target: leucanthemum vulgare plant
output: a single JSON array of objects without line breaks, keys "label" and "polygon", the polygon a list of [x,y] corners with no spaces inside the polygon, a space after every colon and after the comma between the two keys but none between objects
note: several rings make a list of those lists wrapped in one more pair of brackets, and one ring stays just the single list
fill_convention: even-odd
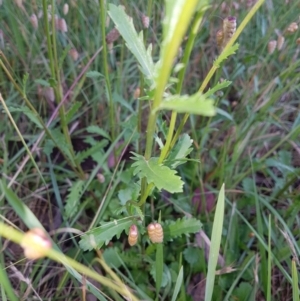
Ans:
[{"label": "leucanthemum vulgare plant", "polygon": [[[218,83],[205,92],[207,86],[215,72],[226,59],[237,51],[238,45],[234,43],[247,23],[262,3],[263,0],[257,2],[235,33],[232,25],[229,32],[227,22],[219,35],[220,49],[221,53],[216,59],[210,71],[202,82],[197,92],[191,95],[181,95],[187,67],[196,36],[201,30],[202,20],[209,1],[184,0],[166,1],[162,40],[159,59],[154,62],[151,45],[145,46],[143,35],[136,32],[132,19],[126,13],[123,7],[110,4],[108,8],[108,14],[136,60],[141,73],[141,96],[137,103],[140,108],[143,103],[149,103],[150,108],[146,133],[145,152],[132,152],[132,167],[129,171],[127,185],[118,191],[118,195],[122,208],[117,208],[120,218],[102,224],[98,227],[100,216],[97,211],[91,229],[79,238],[82,251],[97,250],[125,232],[128,236],[128,251],[121,254],[114,248],[105,249],[103,257],[110,266],[116,268],[118,276],[107,267],[102,259],[98,261],[106,272],[114,281],[110,281],[58,252],[58,246],[48,243],[54,248],[41,253],[63,264],[74,278],[81,282],[85,282],[88,290],[102,300],[106,300],[90,282],[82,277],[82,274],[94,279],[110,289],[131,300],[138,300],[126,286],[132,287],[139,299],[148,300],[158,299],[160,294],[172,296],[172,300],[176,300],[184,283],[184,272],[180,258],[174,258],[179,261],[170,268],[165,265],[164,254],[164,245],[175,242],[178,237],[199,232],[202,226],[199,220],[185,217],[167,221],[158,209],[150,220],[151,212],[148,205],[149,200],[154,198],[153,205],[163,191],[170,194],[179,194],[184,192],[184,181],[175,169],[189,160],[187,156],[194,150],[191,137],[182,131],[190,113],[206,117],[213,117],[218,111],[213,97],[216,92],[229,86],[230,82],[226,80]],[[207,299],[211,301],[222,230],[224,207],[224,186],[222,186],[219,195],[212,234],[205,294]],[[86,190],[91,180],[86,182],[83,178],[74,185],[65,206],[65,215],[69,217],[77,214],[75,203]],[[142,267],[150,273],[155,283],[155,293],[148,288],[136,284],[137,274],[132,276],[128,270],[131,266]],[[6,196],[22,214],[24,205],[19,204],[12,191],[0,182],[2,188]],[[181,61],[175,64],[179,48],[185,35],[188,36]],[[41,225],[29,209],[25,214],[30,217],[31,223],[28,228]],[[162,122],[160,112],[171,111],[170,123]],[[15,233],[16,241],[27,247],[22,237]],[[0,230],[1,235],[7,236],[8,228],[3,226]],[[232,17],[225,20],[231,25],[236,21]],[[112,127],[112,140],[117,141],[114,128]],[[178,114],[184,114],[176,127]],[[141,127],[137,126],[137,131],[142,136]],[[160,149],[158,154],[155,150],[154,143]],[[83,154],[76,162],[85,159]],[[138,125],[142,118],[140,113],[138,119]],[[127,277],[122,273],[126,269]],[[112,118],[111,127],[115,123]],[[92,173],[90,180],[96,175]],[[37,258],[34,253],[31,258]],[[131,137],[135,134],[130,132]]]},{"label": "leucanthemum vulgare plant", "polygon": [[[184,182],[176,171],[177,166],[188,162],[187,156],[193,151],[192,140],[189,135],[183,132],[183,127],[190,114],[195,114],[207,117],[214,116],[217,112],[213,96],[216,92],[229,86],[231,82],[224,80],[203,93],[215,72],[226,59],[237,51],[239,45],[234,43],[242,30],[263,1],[258,1],[236,32],[236,17],[229,17],[224,20],[222,32],[219,38],[220,54],[216,59],[211,70],[200,86],[199,90],[192,95],[181,95],[182,88],[187,66],[197,33],[201,28],[203,16],[208,6],[208,1],[183,1],[166,1],[165,16],[163,23],[163,34],[159,60],[154,62],[152,56],[152,45],[145,47],[143,33],[137,33],[132,20],[121,6],[109,5],[108,13],[126,44],[138,63],[143,82],[141,86],[142,96],[139,100],[139,104],[148,102],[150,107],[147,126],[145,152],[139,154],[132,151],[132,177],[136,181],[130,181],[124,189],[120,190],[118,195],[123,207],[124,218],[107,223],[90,231],[81,237],[80,245],[83,250],[90,250],[101,247],[115,236],[119,237],[124,230],[128,234],[129,246],[139,246],[134,252],[144,247],[146,242],[151,245],[146,249],[146,253],[155,255],[155,259],[146,259],[150,265],[150,272],[155,280],[157,299],[162,287],[166,287],[168,282],[168,273],[164,267],[163,252],[163,244],[173,240],[177,237],[198,232],[202,226],[199,220],[192,218],[184,218],[176,220],[166,220],[157,212],[153,219],[159,221],[147,225],[148,237],[145,232],[145,218],[148,214],[146,204],[149,197],[154,195],[158,198],[162,191],[173,194],[183,192]],[[218,200],[212,236],[206,286],[206,300],[211,300],[213,289],[215,271],[220,245],[224,207],[224,186],[223,184]],[[166,127],[166,131],[157,130],[161,111],[171,111],[170,123]],[[188,38],[181,62],[174,64],[182,39],[188,30]],[[183,281],[182,277],[183,273],[182,267],[178,266],[178,274],[172,299],[175,300]],[[176,127],[177,115],[185,113],[178,127]],[[160,149],[159,157],[154,155],[154,142]],[[106,255],[110,260],[114,256],[120,256],[109,250]],[[120,267],[121,263],[116,260],[113,265]],[[190,28],[188,22],[193,19]],[[142,257],[138,255],[136,259]]]}]

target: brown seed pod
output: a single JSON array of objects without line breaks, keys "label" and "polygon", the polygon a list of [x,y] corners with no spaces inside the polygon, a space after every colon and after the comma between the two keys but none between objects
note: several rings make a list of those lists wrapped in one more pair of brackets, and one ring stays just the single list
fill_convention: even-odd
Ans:
[{"label": "brown seed pod", "polygon": [[270,42],[269,40],[268,47],[268,53],[271,54],[275,51],[277,43],[277,41],[275,40],[271,40]]},{"label": "brown seed pod", "polygon": [[119,38],[120,34],[118,30],[115,28],[113,28],[106,36],[106,42],[109,44],[113,43],[115,41]]},{"label": "brown seed pod", "polygon": [[39,228],[33,228],[24,234],[23,238],[20,245],[24,249],[24,253],[27,258],[30,259],[35,260],[44,257],[49,249],[51,249],[52,245],[51,241],[43,230]]},{"label": "brown seed pod", "polygon": [[150,21],[149,17],[143,14],[141,18],[142,22],[144,28],[149,28]]},{"label": "brown seed pod", "polygon": [[223,31],[222,29],[219,29],[216,34],[216,39],[217,45],[219,49],[222,49],[222,45],[224,36]]},{"label": "brown seed pod", "polygon": [[292,34],[298,30],[298,24],[296,22],[292,22],[288,27],[286,31],[290,34]]},{"label": "brown seed pod", "polygon": [[223,21],[223,39],[222,48],[224,48],[231,38],[235,32],[236,30],[236,18],[233,16],[228,16],[230,17],[226,17]]},{"label": "brown seed pod", "polygon": [[138,231],[137,226],[133,224],[133,225],[130,226],[129,231],[128,238],[128,242],[130,246],[134,246],[137,242],[138,238]]},{"label": "brown seed pod", "polygon": [[34,28],[35,29],[39,28],[38,27],[38,19],[36,15],[37,14],[32,14],[30,17],[30,21],[32,25]]},{"label": "brown seed pod", "polygon": [[284,36],[280,35],[279,35],[277,39],[277,49],[280,51],[282,48],[285,40]]},{"label": "brown seed pod", "polygon": [[163,242],[163,230],[162,226],[158,223],[152,223],[148,225],[147,229],[149,237],[152,243],[159,243]]}]

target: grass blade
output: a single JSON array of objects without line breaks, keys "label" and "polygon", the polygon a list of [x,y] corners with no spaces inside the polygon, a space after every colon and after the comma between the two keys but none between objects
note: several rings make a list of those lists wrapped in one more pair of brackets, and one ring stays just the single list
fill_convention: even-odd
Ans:
[{"label": "grass blade", "polygon": [[176,282],[174,289],[174,290],[171,301],[176,301],[177,299],[178,294],[181,288],[182,283],[183,279],[183,266],[181,266]]},{"label": "grass blade", "polygon": [[293,301],[299,301],[299,293],[298,278],[298,274],[297,269],[296,262],[293,258],[292,263],[292,281],[293,297]]},{"label": "grass blade", "polygon": [[210,252],[209,253],[208,270],[206,282],[205,295],[205,301],[208,301],[212,300],[213,288],[214,288],[215,274],[219,252],[221,240],[223,223],[224,218],[225,196],[224,190],[225,190],[224,184],[223,184],[219,193],[217,205],[215,215],[212,232]]}]

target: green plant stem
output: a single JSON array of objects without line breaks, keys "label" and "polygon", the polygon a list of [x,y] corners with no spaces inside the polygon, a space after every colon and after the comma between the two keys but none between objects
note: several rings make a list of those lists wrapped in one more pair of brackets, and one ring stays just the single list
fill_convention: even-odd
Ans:
[{"label": "green plant stem", "polygon": [[[186,73],[187,67],[192,50],[194,46],[196,35],[197,37],[198,30],[202,21],[205,9],[205,6],[202,6],[197,12],[194,19],[192,24],[191,29],[187,43],[185,49],[182,61],[183,67],[179,72],[178,77],[179,81],[176,87],[176,95],[181,93],[185,75]],[[171,143],[173,136],[174,131],[177,117],[177,112],[172,111],[168,134],[165,144],[163,148],[159,159],[159,163],[162,163],[167,156],[171,148]]]},{"label": "green plant stem", "polygon": [[[47,41],[47,45],[49,60],[51,75],[52,79],[51,86],[54,90],[56,102],[58,105],[62,100],[62,94],[60,76],[59,64],[57,54],[56,36],[55,19],[55,2],[56,1],[52,0],[51,5],[51,21],[52,29],[51,27],[52,35],[52,39],[51,37],[49,24],[48,19],[48,10],[47,1],[43,0],[43,10],[44,20],[45,32]],[[76,166],[79,172],[80,178],[84,178],[84,173],[82,169],[80,164],[77,164],[73,147],[65,117],[65,109],[63,104],[59,109],[59,113],[60,121],[61,128]],[[69,162],[70,166],[74,165],[70,162]]]},{"label": "green plant stem", "polygon": [[[106,10],[105,1],[103,0],[99,0],[99,10],[100,8],[99,14],[101,26],[102,39],[103,51],[103,67],[106,85],[107,93],[108,93],[109,111],[109,116],[111,132],[112,142],[113,140],[114,142],[116,133],[115,132],[115,120],[114,115],[115,113],[113,100],[109,74],[108,69],[107,50],[106,35],[105,28],[106,14]],[[116,154],[115,154],[115,158],[116,158]]]},{"label": "green plant stem", "polygon": [[[24,100],[26,104],[29,108],[34,114],[38,120],[43,129],[48,136],[54,143],[56,146],[60,151],[64,157],[66,161],[73,170],[76,174],[77,173],[79,177],[80,175],[67,156],[65,156],[59,145],[56,142],[53,136],[36,110],[27,97],[27,96],[24,92],[19,86],[14,79],[9,71],[3,63],[3,62],[0,58],[0,65],[4,71],[8,78],[15,88],[19,93]],[[0,56],[4,56],[2,52],[0,52]],[[7,111],[8,113],[8,108]]]},{"label": "green plant stem", "polygon": [[[220,55],[221,56],[223,52],[224,52],[233,45],[250,20],[256,12],[264,2],[266,0],[258,0],[246,16],[240,25],[237,29],[235,33],[229,41],[225,47]],[[220,66],[218,66],[214,64],[205,78],[200,87],[198,91],[202,93],[208,84],[214,74],[219,67]],[[186,113],[181,121],[181,122],[176,132],[170,145],[171,149],[175,144],[179,137],[186,122],[189,117],[189,113]]]},{"label": "green plant stem", "polygon": [[[65,265],[66,266],[70,266],[76,270],[84,275],[93,279],[125,296],[128,296],[132,300],[139,301],[135,296],[131,294],[130,290],[124,285],[120,279],[115,283],[117,281],[112,281],[96,272],[90,269],[84,265],[76,261],[53,249],[48,249],[50,250],[45,250],[45,255],[50,258]],[[24,234],[18,231],[13,228],[8,226],[1,222],[0,223],[0,235],[9,239],[16,243],[20,244],[24,239]]]}]

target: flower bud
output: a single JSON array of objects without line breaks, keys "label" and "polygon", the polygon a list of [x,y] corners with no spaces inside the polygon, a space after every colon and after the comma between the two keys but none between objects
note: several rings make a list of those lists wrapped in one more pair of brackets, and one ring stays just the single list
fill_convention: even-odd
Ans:
[{"label": "flower bud", "polygon": [[44,257],[49,249],[51,249],[52,245],[51,241],[43,230],[39,228],[33,228],[24,234],[23,238],[20,245],[24,249],[24,253],[27,258],[30,259],[35,260]]},{"label": "flower bud", "polygon": [[133,224],[133,225],[130,226],[129,231],[128,238],[128,242],[130,246],[134,246],[137,242],[138,238],[138,231],[137,226]]},{"label": "flower bud", "polygon": [[149,237],[152,243],[159,243],[163,242],[163,231],[162,226],[158,223],[152,223],[148,225],[147,229]]}]

